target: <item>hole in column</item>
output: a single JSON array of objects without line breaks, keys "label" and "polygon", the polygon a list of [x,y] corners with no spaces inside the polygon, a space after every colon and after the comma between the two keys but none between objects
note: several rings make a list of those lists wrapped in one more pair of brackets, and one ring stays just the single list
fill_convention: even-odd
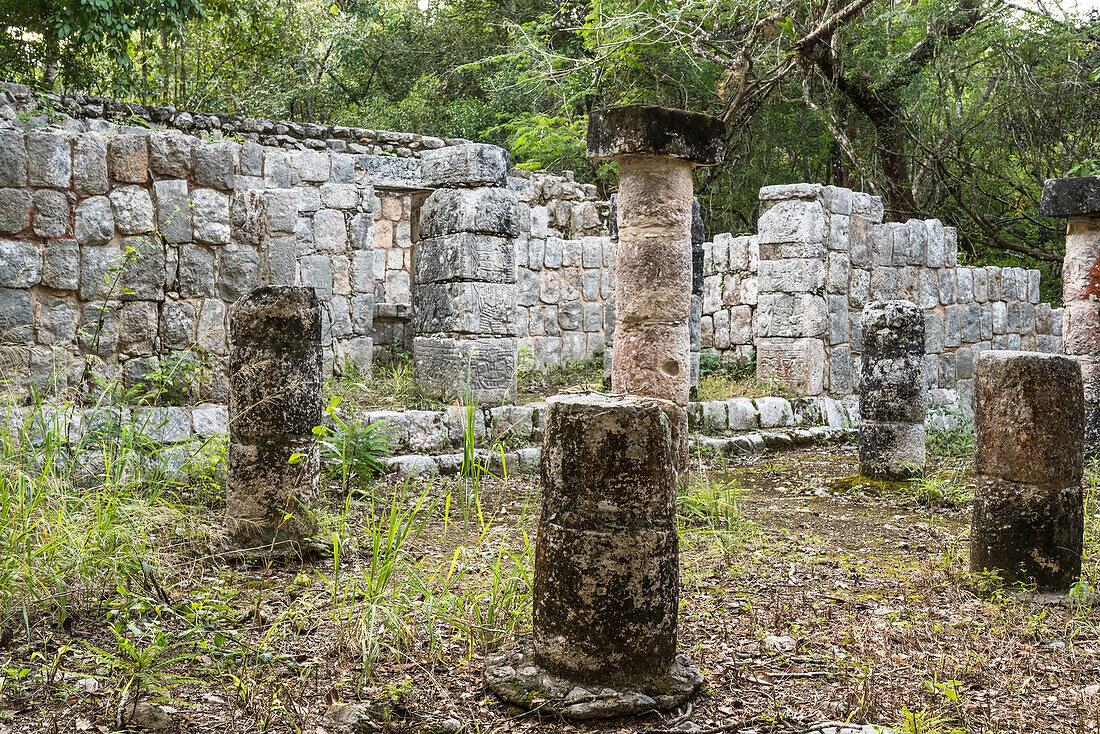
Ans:
[{"label": "hole in column", "polygon": [[661,370],[663,374],[669,377],[675,377],[679,375],[680,371],[680,365],[676,360],[669,358],[661,365]]}]

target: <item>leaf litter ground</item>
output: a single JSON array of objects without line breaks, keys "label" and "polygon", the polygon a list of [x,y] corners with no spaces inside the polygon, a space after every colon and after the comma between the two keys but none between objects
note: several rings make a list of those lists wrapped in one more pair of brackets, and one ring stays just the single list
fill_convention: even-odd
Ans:
[{"label": "leaf litter ground", "polygon": [[[338,540],[336,555],[290,566],[234,567],[216,564],[204,552],[201,533],[163,531],[168,561],[106,589],[87,589],[85,603],[65,614],[13,614],[0,633],[0,732],[120,731],[134,693],[161,706],[179,732],[336,732],[324,713],[334,701],[367,703],[359,731],[415,732],[464,731],[695,731],[802,732],[823,721],[881,724],[912,732],[1092,732],[1100,727],[1100,615],[1092,590],[1100,578],[1094,554],[1098,518],[1090,512],[1085,577],[1071,597],[1041,597],[966,571],[968,473],[944,461],[919,485],[879,485],[850,480],[858,468],[853,446],[733,459],[699,458],[683,507],[680,645],[706,673],[705,690],[679,711],[583,725],[540,719],[498,704],[480,684],[484,658],[529,630],[529,572],[537,514],[537,481],[533,476],[484,481],[474,504],[457,481],[404,485],[384,481],[365,494],[330,508],[328,527]],[[194,507],[191,527],[217,527],[217,509]],[[434,507],[417,515],[408,510],[420,497]]]}]

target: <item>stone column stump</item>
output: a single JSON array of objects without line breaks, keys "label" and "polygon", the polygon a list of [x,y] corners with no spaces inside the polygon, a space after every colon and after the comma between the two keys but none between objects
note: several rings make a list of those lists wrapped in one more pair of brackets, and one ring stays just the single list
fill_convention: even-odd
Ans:
[{"label": "stone column stump", "polygon": [[544,495],[536,548],[533,597],[534,629],[532,640],[516,652],[489,660],[485,674],[488,687],[503,699],[543,713],[578,719],[615,716],[676,707],[691,696],[703,678],[684,655],[676,655],[679,588],[678,543],[675,513],[676,491],[672,427],[661,401],[629,396],[559,396],[549,399],[543,443],[541,476]]},{"label": "stone column stump", "polygon": [[310,287],[272,286],[257,289],[235,303],[229,311],[230,338],[229,383],[230,444],[228,461],[226,526],[230,541],[238,549],[279,555],[301,551],[301,545],[316,529],[307,509],[319,492],[319,457],[312,431],[322,420],[321,304]]},{"label": "stone column stump", "polygon": [[521,230],[519,199],[506,187],[509,164],[508,151],[493,145],[467,144],[425,152],[422,163],[427,184],[441,187],[427,198],[421,210],[420,236],[415,252],[415,281],[413,295],[413,323],[416,333],[412,343],[415,380],[443,394],[448,399],[471,397],[478,402],[506,402],[514,398],[518,346],[515,241]]},{"label": "stone column stump", "polygon": [[1100,456],[1100,177],[1087,177],[1052,179],[1045,182],[1040,207],[1042,215],[1067,219],[1066,245],[1063,266],[1063,333],[1064,353],[1079,359],[1082,373],[1085,407],[1085,453],[1091,457]]},{"label": "stone column stump", "polygon": [[922,309],[909,301],[894,300],[869,303],[864,310],[861,323],[863,351],[861,355],[859,453],[861,475],[890,479],[908,479],[922,474],[925,462],[925,418],[928,400],[923,371],[924,343],[924,314]]},{"label": "stone column stump", "polygon": [[970,545],[971,570],[997,570],[1006,581],[1032,583],[1041,591],[1067,591],[1080,576],[1084,526],[1082,486],[1085,412],[1080,365],[1074,359],[1056,355],[1011,351],[985,351],[978,356],[975,395],[975,462],[976,484]]},{"label": "stone column stump", "polygon": [[630,105],[595,111],[590,116],[587,139],[588,157],[598,160],[614,160],[619,163],[620,183],[616,203],[618,240],[615,294],[615,326],[611,380],[614,393],[646,396],[671,401],[682,441],[676,453],[678,466],[687,466],[687,404],[689,400],[691,370],[689,325],[692,297],[692,247],[693,167],[719,164],[725,153],[725,127],[721,121],[701,114],[641,105]]}]

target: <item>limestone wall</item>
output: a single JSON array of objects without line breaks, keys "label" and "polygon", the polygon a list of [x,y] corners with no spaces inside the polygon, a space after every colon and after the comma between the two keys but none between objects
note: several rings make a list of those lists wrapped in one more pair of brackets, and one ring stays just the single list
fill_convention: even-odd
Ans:
[{"label": "limestone wall", "polygon": [[[248,142],[200,139],[180,133],[73,120],[43,128],[17,119],[1,123],[0,144],[0,322],[9,370],[40,385],[48,383],[46,370],[67,366],[61,385],[78,376],[85,365],[118,362],[129,383],[155,368],[158,359],[169,352],[196,347],[211,355],[217,376],[226,351],[226,306],[260,284],[300,284],[314,287],[324,304],[324,341],[328,363],[370,362],[375,291],[374,228],[381,206],[362,158],[347,153],[279,150]],[[224,381],[215,378],[212,398],[224,398]]]},{"label": "limestone wall", "polygon": [[[413,339],[416,258],[421,205],[439,184],[440,170],[423,162],[464,141],[333,126],[286,123],[149,108],[87,97],[32,97],[24,87],[0,84],[0,323],[6,376],[20,386],[49,384],[51,367],[68,366],[60,386],[79,377],[85,365],[118,363],[128,382],[135,382],[169,352],[197,347],[210,355],[216,367],[208,398],[225,399],[218,368],[225,354],[225,316],[228,305],[259,284],[312,285],[323,302],[326,364],[369,363],[374,353],[391,345],[407,350]],[[696,325],[703,349],[757,359],[760,376],[780,379],[802,394],[851,395],[858,381],[860,313],[869,300],[906,297],[926,309],[925,377],[931,388],[970,390],[976,351],[1015,348],[1061,352],[1061,313],[1038,301],[1039,272],[1010,268],[957,266],[955,231],[936,220],[882,224],[882,206],[874,197],[833,187],[807,184],[764,188],[758,235],[718,234],[704,245],[702,307]],[[520,202],[515,320],[521,359],[545,368],[591,355],[603,348],[613,326],[615,240],[609,225],[609,205],[570,175],[512,170],[507,183]]]},{"label": "limestone wall", "polygon": [[972,392],[975,353],[988,349],[1019,349],[1061,353],[1061,311],[1039,301],[1040,271],[1014,268],[960,266],[957,262],[957,232],[934,219],[882,224],[882,204],[877,198],[839,188],[805,184],[761,189],[762,213],[759,222],[758,300],[753,322],[759,376],[780,378],[801,393],[843,395],[856,391],[861,348],[860,317],[866,302],[897,298],[912,301],[924,308],[926,332],[925,380],[932,390],[958,389],[967,403]]},{"label": "limestone wall", "polygon": [[539,173],[510,179],[510,185],[529,210],[529,225],[517,243],[517,320],[521,351],[540,368],[586,358],[603,349],[607,301],[614,289],[613,269],[614,245],[608,234],[608,204],[598,201],[595,186],[578,184],[569,177]]}]

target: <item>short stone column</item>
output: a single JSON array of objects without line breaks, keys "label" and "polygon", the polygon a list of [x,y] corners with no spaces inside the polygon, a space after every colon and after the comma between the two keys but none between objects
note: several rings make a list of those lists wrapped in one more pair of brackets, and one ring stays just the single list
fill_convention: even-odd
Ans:
[{"label": "short stone column", "polygon": [[229,411],[230,433],[227,485],[227,534],[235,547],[253,552],[281,554],[299,552],[301,542],[316,530],[307,510],[319,492],[319,458],[312,431],[322,420],[321,304],[311,288],[269,285],[255,290],[230,307]]},{"label": "short stone column", "polygon": [[421,208],[419,241],[415,247],[415,281],[413,289],[413,355],[415,380],[450,399],[464,399],[468,393],[477,402],[505,403],[514,399],[517,353],[515,238],[520,234],[520,212],[518,198],[506,187],[509,164],[508,151],[493,145],[467,144],[428,151],[421,160],[427,185],[441,187],[429,196]]},{"label": "short stone column", "polygon": [[1007,582],[1034,583],[1039,591],[1066,591],[1080,577],[1084,527],[1083,492],[1082,485],[1085,411],[1082,389],[1082,369],[1074,359],[1057,355],[1011,351],[984,351],[977,358],[975,397],[975,464],[976,482],[970,545],[971,568],[975,571],[997,570]]},{"label": "short stone column", "polygon": [[672,429],[662,401],[628,396],[585,395],[552,397],[548,402],[542,449],[541,479],[544,493],[536,549],[533,589],[533,637],[520,650],[489,660],[486,671],[487,686],[500,697],[522,707],[578,719],[613,716],[675,707],[690,697],[703,678],[684,655],[676,655],[679,588],[678,543],[675,513],[676,483]]},{"label": "short stone column", "polygon": [[1040,206],[1041,215],[1068,219],[1063,270],[1063,335],[1064,353],[1079,359],[1082,373],[1085,405],[1085,453],[1091,457],[1100,455],[1100,177],[1077,177],[1046,180]]},{"label": "short stone column", "polygon": [[721,121],[701,114],[641,105],[630,105],[595,111],[590,115],[587,138],[588,157],[600,160],[616,160],[619,164],[619,188],[616,205],[618,236],[615,297],[616,317],[611,382],[613,392],[659,398],[673,402],[682,442],[677,452],[679,466],[687,465],[687,406],[690,390],[690,346],[689,325],[692,290],[692,168],[721,162],[725,148],[725,127]]},{"label": "short stone column", "polygon": [[864,310],[861,323],[863,349],[861,358],[859,452],[861,475],[892,479],[907,479],[922,474],[925,462],[925,421],[928,399],[923,373],[924,341],[924,313],[917,305],[908,301],[895,300],[869,303]]}]

